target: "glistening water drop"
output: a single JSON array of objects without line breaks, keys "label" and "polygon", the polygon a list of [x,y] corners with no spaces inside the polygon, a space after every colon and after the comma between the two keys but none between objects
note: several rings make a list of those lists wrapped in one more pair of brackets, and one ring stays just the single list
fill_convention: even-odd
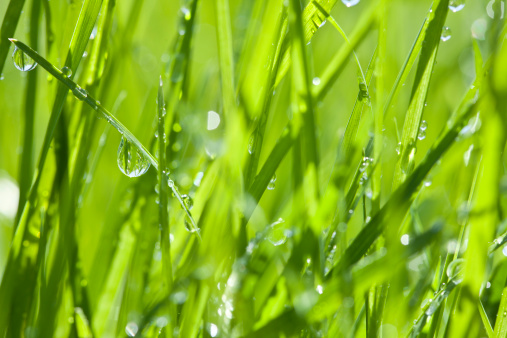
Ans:
[{"label": "glistening water drop", "polygon": [[119,169],[126,175],[129,177],[137,177],[142,175],[147,172],[150,166],[150,163],[147,157],[142,153],[140,149],[136,146],[124,136],[122,136],[118,149],[117,154],[117,161]]}]

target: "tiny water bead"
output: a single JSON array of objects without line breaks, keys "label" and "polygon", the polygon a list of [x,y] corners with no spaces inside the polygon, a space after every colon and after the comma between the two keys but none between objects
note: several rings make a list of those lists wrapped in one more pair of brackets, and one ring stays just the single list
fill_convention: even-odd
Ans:
[{"label": "tiny water bead", "polygon": [[72,70],[68,67],[64,66],[61,70],[64,75],[68,78],[70,78],[72,75]]},{"label": "tiny water bead", "polygon": [[446,26],[444,26],[442,30],[441,39],[443,42],[448,41],[451,37],[452,32],[450,28]]},{"label": "tiny water bead", "polygon": [[401,142],[399,142],[396,147],[395,150],[398,155],[400,155],[401,151]]},{"label": "tiny water bead", "polygon": [[274,174],[269,183],[267,187],[268,190],[274,190],[275,188],[275,186],[277,178],[276,174]]},{"label": "tiny water bead", "polygon": [[342,2],[345,6],[350,7],[357,5],[360,1],[361,0],[342,0]]},{"label": "tiny water bead", "polygon": [[320,85],[321,81],[322,80],[318,77],[314,77],[312,81],[313,85],[317,86]]},{"label": "tiny water bead", "polygon": [[150,166],[150,163],[148,159],[135,145],[124,136],[122,136],[118,149],[117,154],[117,161],[119,169],[128,177],[137,177],[142,175],[147,172]]},{"label": "tiny water bead", "polygon": [[15,45],[14,51],[12,55],[13,60],[16,68],[21,71],[29,71],[34,69],[37,65],[37,64],[32,58],[27,55],[20,49],[16,46]]},{"label": "tiny water bead", "polygon": [[453,12],[457,12],[463,9],[465,5],[465,0],[450,0],[448,5],[449,9]]},{"label": "tiny water bead", "polygon": [[207,126],[207,130],[213,130],[217,129],[220,123],[220,115],[217,113],[213,111],[209,111],[208,114]]}]

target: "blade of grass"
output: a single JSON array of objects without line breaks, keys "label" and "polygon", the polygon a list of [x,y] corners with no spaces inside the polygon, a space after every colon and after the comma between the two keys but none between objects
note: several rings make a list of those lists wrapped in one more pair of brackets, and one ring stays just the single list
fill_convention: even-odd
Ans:
[{"label": "blade of grass", "polygon": [[[35,107],[37,88],[37,77],[38,71],[35,69],[28,73],[27,84],[25,98],[24,123],[23,140],[22,147],[23,151],[21,157],[19,173],[19,186],[20,192],[18,205],[22,207],[25,203],[33,174],[33,156],[34,152],[33,147],[34,140],[33,140],[35,112]],[[34,48],[38,49],[39,25],[41,13],[41,2],[36,0],[32,2],[30,20],[30,43]],[[13,224],[17,224],[21,216],[22,208],[19,207]],[[0,71],[1,74],[1,66]]]},{"label": "blade of grass", "polygon": [[0,74],[1,74],[7,57],[10,46],[9,38],[14,35],[18,22],[24,6],[25,0],[10,0],[6,11],[4,16],[0,30]]},{"label": "blade of grass", "polygon": [[413,170],[415,158],[416,144],[430,82],[432,75],[444,24],[448,10],[448,0],[443,0],[439,1],[435,1],[430,12],[428,26],[425,32],[424,40],[412,91],[411,100],[405,118],[402,135],[400,153],[400,157],[396,165],[393,183],[393,189],[397,188]]}]

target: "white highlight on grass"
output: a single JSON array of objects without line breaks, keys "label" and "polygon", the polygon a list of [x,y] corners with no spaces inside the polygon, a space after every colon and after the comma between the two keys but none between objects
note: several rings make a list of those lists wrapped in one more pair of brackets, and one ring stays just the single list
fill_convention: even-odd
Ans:
[{"label": "white highlight on grass", "polygon": [[210,336],[212,337],[216,337],[218,333],[218,329],[217,325],[216,325],[212,323],[210,325]]},{"label": "white highlight on grass", "polygon": [[17,185],[7,177],[0,177],[0,213],[10,218],[14,218],[18,207],[19,193],[19,189]]},{"label": "white highlight on grass", "polygon": [[213,130],[217,128],[219,126],[220,122],[220,118],[219,114],[213,111],[209,111],[208,113],[207,128],[209,130]]},{"label": "white highlight on grass", "polygon": [[409,235],[407,234],[405,234],[401,236],[401,241],[402,245],[406,245],[405,246],[409,244]]}]

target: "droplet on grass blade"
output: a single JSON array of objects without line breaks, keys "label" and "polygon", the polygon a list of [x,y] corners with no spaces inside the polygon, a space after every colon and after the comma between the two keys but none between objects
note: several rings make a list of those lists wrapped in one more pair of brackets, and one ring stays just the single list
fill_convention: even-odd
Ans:
[{"label": "droplet on grass blade", "polygon": [[70,78],[72,75],[72,70],[68,67],[64,66],[61,70],[64,75],[68,78]]},{"label": "droplet on grass blade", "polygon": [[118,149],[117,154],[117,161],[119,169],[128,177],[137,177],[143,175],[148,170],[150,166],[150,162],[142,152],[131,142],[124,136],[122,136]]},{"label": "droplet on grass blade", "polygon": [[271,224],[269,232],[267,236],[268,241],[272,243],[274,246],[278,246],[283,244],[287,241],[287,237],[284,230],[282,224],[286,222],[281,218],[279,218],[279,220]]},{"label": "droplet on grass blade", "polygon": [[449,279],[452,279],[455,284],[458,284],[462,282],[464,278],[464,274],[465,260],[461,258],[455,260],[450,263],[446,271],[447,275]]},{"label": "droplet on grass blade", "polygon": [[133,322],[130,322],[126,325],[125,330],[126,334],[130,337],[134,337],[137,333],[138,332],[138,328],[137,324]]},{"label": "droplet on grass blade", "polygon": [[267,187],[268,190],[274,190],[275,188],[275,186],[277,178],[276,174],[274,174],[269,183]]},{"label": "droplet on grass blade", "polygon": [[73,93],[76,97],[77,98],[82,101],[86,99],[88,95],[87,91],[79,86],[80,85],[76,85],[76,86],[72,91]]},{"label": "droplet on grass blade", "polygon": [[448,5],[449,9],[453,12],[457,12],[463,9],[465,5],[465,0],[450,0]]},{"label": "droplet on grass blade", "polygon": [[182,199],[184,203],[187,208],[187,209],[191,210],[193,206],[193,199],[188,195],[184,194],[183,196],[182,194]]},{"label": "droplet on grass blade", "polygon": [[32,58],[27,55],[20,49],[16,46],[15,45],[14,51],[12,55],[13,60],[16,68],[21,71],[29,71],[34,69],[37,65],[37,64]]},{"label": "droplet on grass blade", "polygon": [[450,28],[446,26],[444,26],[442,30],[441,39],[443,42],[448,41],[451,37],[452,32]]}]

